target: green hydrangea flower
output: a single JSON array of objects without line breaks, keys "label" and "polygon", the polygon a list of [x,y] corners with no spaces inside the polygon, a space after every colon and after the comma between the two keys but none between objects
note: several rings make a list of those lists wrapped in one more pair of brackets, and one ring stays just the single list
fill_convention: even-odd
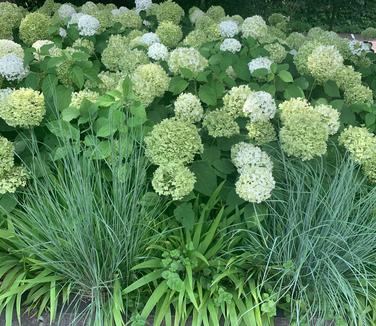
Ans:
[{"label": "green hydrangea flower", "polygon": [[5,18],[2,17],[2,15],[0,15],[0,39],[7,39],[12,40],[13,38],[13,30],[11,25],[7,22]]},{"label": "green hydrangea flower", "polygon": [[21,88],[13,91],[6,99],[0,103],[0,116],[9,126],[16,127],[22,127],[27,128],[37,126],[40,124],[44,117],[46,111],[45,108],[44,96],[40,92],[27,88]]},{"label": "green hydrangea flower", "polygon": [[284,47],[281,44],[277,43],[272,43],[274,44],[269,44],[265,46],[265,48],[269,53],[269,58],[273,61],[277,63],[280,63],[286,58],[287,52]]},{"label": "green hydrangea flower", "polygon": [[55,11],[56,7],[57,4],[53,1],[55,0],[46,0],[42,6],[38,9],[38,12],[44,14],[48,16],[52,16]]},{"label": "green hydrangea flower", "polygon": [[229,138],[237,134],[239,134],[240,130],[239,126],[235,119],[229,112],[222,109],[218,109],[220,110],[215,110],[207,113],[204,118],[203,122],[203,126],[207,129],[209,135],[215,138],[222,137]]},{"label": "green hydrangea flower", "polygon": [[285,40],[287,45],[292,49],[298,50],[305,42],[306,40],[306,38],[304,34],[297,32],[292,32]]},{"label": "green hydrangea flower", "polygon": [[24,10],[22,7],[18,7],[15,3],[11,3],[6,1],[4,2],[0,2],[0,22],[2,22],[7,26],[10,31],[13,29],[18,28],[24,15]]},{"label": "green hydrangea flower", "polygon": [[146,150],[145,154],[154,164],[165,165],[172,163],[179,163],[184,164],[191,163],[194,159],[195,155],[203,152],[203,145],[196,126],[186,121],[175,119],[164,119],[161,123],[154,126],[150,134],[145,137]]},{"label": "green hydrangea flower", "polygon": [[224,97],[223,100],[224,105],[223,110],[227,112],[231,115],[236,118],[237,117],[244,116],[243,109],[243,107],[248,97],[252,92],[248,85],[239,85],[241,86],[236,86],[232,88],[231,89]]},{"label": "green hydrangea flower", "polygon": [[152,186],[157,194],[167,196],[171,196],[173,200],[179,200],[189,194],[194,189],[194,185],[196,181],[196,177],[188,168],[181,164],[173,164],[167,164],[159,167],[154,173],[152,181]]},{"label": "green hydrangea flower", "polygon": [[187,93],[183,93],[179,95],[174,104],[174,110],[176,118],[194,123],[194,122],[198,122],[202,119],[204,111],[201,103],[199,98],[193,94]]},{"label": "green hydrangea flower", "polygon": [[140,29],[142,26],[142,20],[138,13],[133,10],[129,10],[113,17],[114,21],[119,23],[122,25],[122,29]]},{"label": "green hydrangea flower", "polygon": [[93,55],[95,52],[95,48],[94,44],[91,40],[80,38],[76,40],[73,42],[72,47],[79,50],[83,50],[87,52],[88,54]]},{"label": "green hydrangea flower", "polygon": [[184,10],[176,3],[170,0],[160,3],[155,12],[158,22],[163,22],[168,21],[178,25],[182,19],[184,15]]},{"label": "green hydrangea flower", "polygon": [[93,103],[95,103],[99,97],[100,96],[99,93],[89,90],[81,90],[83,91],[75,92],[72,95],[71,102],[70,106],[77,108],[80,108],[81,105],[84,99],[85,99]]},{"label": "green hydrangea flower", "polygon": [[347,104],[368,104],[372,105],[374,103],[373,96],[373,92],[368,86],[364,86],[364,85],[359,84],[351,87],[346,88],[344,92],[344,99]]},{"label": "green hydrangea flower", "polygon": [[85,88],[92,90],[98,90],[99,93],[102,93],[118,88],[118,87],[125,76],[124,74],[120,72],[115,72],[103,71],[98,74],[98,78],[100,79],[101,83],[97,83],[90,80],[85,81]]},{"label": "green hydrangea flower", "polygon": [[315,49],[321,45],[319,42],[315,41],[308,41],[303,44],[300,47],[297,52],[297,53],[294,58],[294,63],[299,73],[304,74],[309,74],[310,72],[307,65],[308,58]]},{"label": "green hydrangea flower", "polygon": [[241,29],[244,37],[251,37],[257,39],[264,37],[267,33],[268,31],[268,27],[265,22],[263,18],[260,16],[254,15],[256,16],[249,17],[245,19],[242,25]]},{"label": "green hydrangea flower", "polygon": [[255,122],[249,123],[245,126],[248,131],[248,135],[253,142],[258,145],[261,145],[266,144],[275,140],[276,140],[276,132],[273,125],[270,121],[259,121]]},{"label": "green hydrangea flower", "polygon": [[208,42],[208,39],[206,34],[205,31],[201,30],[193,30],[184,38],[183,43],[186,46],[197,48],[200,48],[204,43]]},{"label": "green hydrangea flower", "polygon": [[1,175],[0,176],[0,195],[2,194],[9,193],[13,193],[20,187],[24,187],[26,184],[27,179],[27,175],[26,171],[23,167],[15,166]]},{"label": "green hydrangea flower", "polygon": [[360,165],[364,164],[371,161],[374,157],[376,150],[376,138],[374,134],[370,132],[367,128],[361,127],[349,126],[342,132],[339,138],[339,143],[346,148],[354,162]]},{"label": "green hydrangea flower", "polygon": [[18,44],[10,40],[4,39],[0,39],[0,58],[6,55],[10,54],[14,54],[17,56],[22,59],[24,58],[24,51],[21,45]]},{"label": "green hydrangea flower", "polygon": [[268,21],[270,25],[274,26],[284,31],[286,31],[288,27],[289,19],[290,21],[289,17],[287,17],[279,13],[273,13],[268,17]]},{"label": "green hydrangea flower", "polygon": [[20,38],[25,44],[30,45],[34,43],[35,41],[40,40],[49,39],[49,34],[48,30],[52,23],[51,18],[43,14],[36,12],[26,15],[22,20],[20,26],[19,32]]},{"label": "green hydrangea flower", "polygon": [[158,36],[162,44],[163,44],[170,48],[174,48],[181,40],[183,36],[183,33],[181,27],[172,22],[168,21],[165,21],[160,23],[156,31],[156,33]]},{"label": "green hydrangea flower", "polygon": [[312,108],[304,108],[306,109],[284,110],[281,111],[281,120],[283,121],[283,125],[280,131],[279,136],[281,144],[281,147],[287,155],[298,157],[304,161],[325,154],[327,149],[327,142],[329,135],[329,129],[327,123],[322,118],[321,114]]},{"label": "green hydrangea flower", "polygon": [[4,174],[5,172],[10,170],[14,165],[14,147],[12,143],[4,137],[0,136],[0,176]]},{"label": "green hydrangea flower", "polygon": [[351,66],[341,66],[336,72],[334,79],[339,88],[343,90],[348,88],[352,88],[353,87],[361,84],[362,77],[361,73],[355,71],[353,67]]},{"label": "green hydrangea flower", "polygon": [[212,6],[207,10],[206,15],[215,21],[218,22],[223,18],[226,16],[225,10],[220,6]]},{"label": "green hydrangea flower", "polygon": [[320,113],[323,120],[327,125],[329,129],[329,135],[333,135],[336,134],[340,127],[340,112],[332,107],[332,106],[326,104],[322,104],[315,107],[315,110],[319,112]]},{"label": "green hydrangea flower", "polygon": [[175,74],[179,74],[181,68],[187,69],[196,74],[202,71],[208,66],[208,62],[206,58],[201,55],[200,52],[193,48],[177,48],[171,52],[168,62],[168,65],[171,71]]},{"label": "green hydrangea flower", "polygon": [[106,68],[112,71],[121,71],[128,74],[133,72],[139,65],[150,63],[147,55],[144,51],[136,49],[129,49],[129,39],[123,36],[119,35],[112,35],[109,40],[107,46],[102,53],[102,62]]},{"label": "green hydrangea flower", "polygon": [[133,84],[133,90],[136,96],[140,102],[147,106],[153,102],[156,97],[160,97],[168,90],[170,79],[167,74],[160,65],[153,63],[142,65],[138,66],[134,72],[131,77]]},{"label": "green hydrangea flower", "polygon": [[325,81],[334,79],[338,70],[343,66],[343,58],[337,49],[333,46],[319,46],[313,50],[307,59],[307,67],[312,76],[320,82],[325,82]]}]

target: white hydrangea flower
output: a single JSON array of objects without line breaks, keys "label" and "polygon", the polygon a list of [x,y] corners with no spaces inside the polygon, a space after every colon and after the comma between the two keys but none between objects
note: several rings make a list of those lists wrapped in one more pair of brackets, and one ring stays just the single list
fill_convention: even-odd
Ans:
[{"label": "white hydrangea flower", "polygon": [[0,58],[0,76],[4,77],[7,81],[22,80],[27,75],[28,71],[24,66],[23,64],[23,60],[16,55],[14,54],[9,54]]},{"label": "white hydrangea flower", "polygon": [[135,7],[137,12],[144,11],[142,10],[147,10],[152,4],[152,0],[135,0]]},{"label": "white hydrangea flower", "polygon": [[111,10],[111,14],[114,16],[117,16],[129,10],[127,7],[123,6],[122,6],[117,9],[115,9]]},{"label": "white hydrangea flower", "polygon": [[190,20],[192,24],[195,24],[198,19],[204,15],[206,14],[200,9],[196,7],[195,9],[190,12],[189,17]]},{"label": "white hydrangea flower", "polygon": [[76,14],[76,11],[74,7],[72,7],[72,5],[63,3],[60,7],[59,6],[58,13],[59,17],[64,20],[69,19],[70,19],[72,15]]},{"label": "white hydrangea flower", "polygon": [[159,61],[157,60],[160,60],[167,61],[169,57],[169,53],[168,48],[164,45],[160,43],[155,43],[151,45],[148,50],[148,55],[151,59]]},{"label": "white hydrangea flower", "polygon": [[79,19],[85,14],[82,13],[77,13],[73,14],[70,18],[70,20],[69,20],[67,25],[68,27],[73,24],[78,24]]},{"label": "white hydrangea flower", "polygon": [[6,55],[10,54],[14,54],[18,56],[19,58],[23,59],[24,57],[24,51],[21,45],[11,40],[5,39],[0,39],[0,58]]},{"label": "white hydrangea flower", "polygon": [[198,122],[202,120],[204,111],[199,98],[191,93],[183,93],[179,95],[174,104],[174,108],[175,116],[179,119],[191,122]]},{"label": "white hydrangea flower", "polygon": [[273,63],[269,58],[265,57],[259,57],[252,60],[248,63],[249,70],[251,74],[255,71],[259,69],[267,69],[269,72],[270,70],[271,64]]},{"label": "white hydrangea flower", "polygon": [[78,26],[79,34],[82,36],[94,36],[100,27],[100,23],[98,19],[92,16],[88,15],[85,14],[80,17],[77,24]]},{"label": "white hydrangea flower", "polygon": [[142,35],[139,40],[140,43],[147,46],[150,46],[155,43],[160,43],[160,40],[157,34],[152,32],[149,32]]},{"label": "white hydrangea flower", "polygon": [[254,203],[260,203],[270,198],[272,192],[275,187],[275,181],[272,174],[272,170],[268,168],[264,167],[258,167],[250,166],[245,168],[240,175],[238,180],[235,185],[235,189],[240,198],[244,199],[246,201]]},{"label": "white hydrangea flower", "polygon": [[241,49],[241,44],[237,39],[231,38],[227,38],[221,43],[220,48],[220,50],[223,51],[228,51],[232,53],[235,53],[240,51]]},{"label": "white hydrangea flower", "polygon": [[200,52],[196,48],[179,47],[172,51],[170,55],[168,63],[170,71],[174,73],[179,73],[180,69],[183,68],[191,70],[194,73],[198,73],[204,70],[208,66],[208,62],[206,58],[202,56]]},{"label": "white hydrangea flower", "polygon": [[258,91],[256,92],[252,92],[248,97],[243,107],[243,112],[250,118],[251,122],[266,121],[270,120],[275,116],[276,110],[276,104],[273,98],[269,93],[262,91]]},{"label": "white hydrangea flower", "polygon": [[245,19],[242,25],[242,32],[244,37],[248,37],[259,38],[266,36],[268,32],[268,28],[266,23],[262,17],[260,16],[254,15],[256,16],[249,17]]},{"label": "white hydrangea flower", "polygon": [[151,26],[151,22],[150,22],[147,20],[143,20],[143,25],[147,27],[150,27]]},{"label": "white hydrangea flower", "polygon": [[246,168],[250,166],[255,167],[263,167],[267,168],[271,170],[273,166],[272,162],[268,154],[260,149],[260,148],[249,143],[244,142],[240,142],[232,146],[231,151],[231,158],[232,162],[240,174]]},{"label": "white hydrangea flower", "polygon": [[42,58],[41,52],[41,48],[46,45],[53,45],[54,43],[52,41],[48,40],[38,40],[32,44],[32,46],[35,50],[34,54],[34,58],[37,60],[41,60]]},{"label": "white hydrangea flower", "polygon": [[334,135],[339,130],[340,126],[340,112],[335,109],[329,105],[322,104],[315,107],[315,110],[320,112],[320,113],[327,124],[329,129],[329,133],[330,135]]},{"label": "white hydrangea flower", "polygon": [[6,88],[4,89],[0,89],[0,105],[5,102],[8,97],[13,91],[14,90],[10,88]]},{"label": "white hydrangea flower", "polygon": [[299,52],[295,49],[291,49],[289,52],[289,54],[290,54],[295,57],[298,53]]},{"label": "white hydrangea flower", "polygon": [[59,33],[60,37],[65,38],[67,35],[67,31],[63,28],[60,27],[59,29]]},{"label": "white hydrangea flower", "polygon": [[219,25],[220,32],[222,37],[227,38],[231,38],[238,34],[239,32],[238,23],[232,20],[225,20],[227,21],[222,21]]},{"label": "white hydrangea flower", "polygon": [[352,54],[358,56],[362,54],[364,52],[370,52],[371,50],[371,48],[369,44],[356,40],[353,40],[349,41],[349,48]]}]

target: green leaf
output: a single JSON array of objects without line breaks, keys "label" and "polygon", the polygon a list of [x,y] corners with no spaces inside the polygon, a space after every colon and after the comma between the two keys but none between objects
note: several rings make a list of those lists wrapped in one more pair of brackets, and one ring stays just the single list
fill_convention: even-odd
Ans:
[{"label": "green leaf", "polygon": [[201,85],[199,89],[199,96],[202,102],[206,103],[207,105],[214,106],[217,104],[217,94],[215,89],[208,84],[204,84],[206,85]]},{"label": "green leaf", "polygon": [[195,185],[195,190],[205,195],[210,196],[214,191],[217,187],[217,177],[213,169],[207,162],[203,161],[197,161],[192,164],[191,169],[195,174],[196,175],[197,181]]},{"label": "green leaf", "polygon": [[289,83],[293,82],[293,78],[290,72],[286,71],[287,70],[283,70],[278,73],[279,78],[281,78],[281,80],[287,83]]},{"label": "green leaf", "polygon": [[171,78],[171,79],[169,87],[169,91],[173,93],[175,95],[177,95],[184,91],[188,86],[189,84],[189,82],[179,76]]},{"label": "green leaf", "polygon": [[117,129],[113,122],[112,123],[109,119],[102,117],[95,121],[94,127],[97,137],[108,137],[114,134],[117,130]]},{"label": "green leaf", "polygon": [[232,160],[226,159],[218,159],[213,162],[212,163],[215,168],[220,172],[226,174],[232,174],[235,170],[234,166],[231,161]]},{"label": "green leaf", "polygon": [[204,151],[202,155],[202,159],[212,165],[213,161],[220,159],[220,157],[221,153],[217,146],[205,146],[204,149]]},{"label": "green leaf", "polygon": [[309,81],[304,77],[300,77],[296,79],[295,79],[294,83],[302,89],[305,90],[309,88]]},{"label": "green leaf", "polygon": [[70,122],[70,121],[79,117],[80,113],[79,109],[75,107],[68,107],[62,111],[62,119],[65,121]]},{"label": "green leaf", "polygon": [[71,76],[72,80],[76,86],[80,89],[83,87],[85,80],[83,71],[81,67],[77,65],[75,65],[71,70]]},{"label": "green leaf", "polygon": [[331,97],[336,98],[340,98],[340,94],[339,89],[337,85],[334,81],[328,80],[330,81],[325,82],[323,86],[324,86],[324,90],[325,94]]},{"label": "green leaf", "polygon": [[367,113],[365,116],[365,122],[367,127],[371,126],[372,125],[376,122],[376,117],[374,113]]},{"label": "green leaf", "polygon": [[143,105],[139,105],[137,106],[132,106],[130,109],[130,111],[133,115],[133,117],[130,117],[127,121],[127,125],[132,128],[133,127],[137,127],[143,125],[147,120],[147,116],[145,107]]},{"label": "green leaf", "polygon": [[195,214],[192,207],[192,203],[182,203],[175,208],[174,213],[175,218],[177,219],[179,223],[180,223],[189,231],[193,230]]},{"label": "green leaf", "polygon": [[47,122],[47,127],[50,131],[52,133],[59,138],[72,139],[78,140],[80,135],[80,131],[71,125],[70,123],[63,120],[55,120],[57,121],[52,121],[48,123]]},{"label": "green leaf", "polygon": [[298,86],[294,85],[290,85],[285,91],[284,93],[284,97],[288,100],[288,99],[302,97],[300,98],[305,98],[305,96],[303,90]]},{"label": "green leaf", "polygon": [[9,193],[5,193],[7,194],[0,195],[0,212],[3,213],[10,213],[17,205],[17,199],[15,194]]}]

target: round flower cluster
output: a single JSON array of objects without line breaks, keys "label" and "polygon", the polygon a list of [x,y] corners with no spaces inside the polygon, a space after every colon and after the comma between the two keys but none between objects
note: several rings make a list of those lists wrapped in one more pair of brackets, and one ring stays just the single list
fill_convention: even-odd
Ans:
[{"label": "round flower cluster", "polygon": [[189,70],[196,74],[204,70],[208,66],[208,62],[206,58],[201,55],[196,49],[192,48],[177,48],[171,52],[168,62],[169,69],[175,74],[179,74],[181,67]]},{"label": "round flower cluster", "polygon": [[25,68],[23,63],[23,59],[14,54],[9,54],[0,58],[0,76],[4,78],[9,81],[21,80],[26,77],[27,73],[28,73],[28,69]]},{"label": "round flower cluster", "polygon": [[240,174],[248,167],[264,167],[272,169],[273,165],[271,160],[267,153],[263,151],[258,147],[248,143],[244,142],[240,142],[232,146],[231,151],[231,160],[237,169]]},{"label": "round flower cluster", "polygon": [[78,27],[79,33],[82,36],[91,36],[95,35],[100,27],[100,23],[98,19],[90,15],[83,14],[78,20],[77,27]]},{"label": "round flower cluster", "polygon": [[13,32],[12,30],[18,27],[24,15],[25,10],[21,7],[19,7],[14,3],[9,2],[5,1],[6,2],[0,2],[0,39],[13,39]]},{"label": "round flower cluster", "polygon": [[220,45],[220,50],[223,51],[228,51],[232,53],[235,53],[240,51],[242,46],[240,42],[236,39],[232,38],[226,38]]},{"label": "round flower cluster", "polygon": [[235,118],[242,116],[244,116],[243,109],[245,102],[252,92],[248,85],[242,85],[238,86],[232,87],[230,91],[224,96],[223,101],[224,107],[223,109]]},{"label": "round flower cluster", "polygon": [[11,54],[13,54],[17,56],[21,59],[25,58],[24,57],[24,51],[21,45],[18,44],[10,40],[2,39],[0,39],[0,58],[1,58],[6,55]]},{"label": "round flower cluster", "polygon": [[351,88],[362,83],[362,76],[360,72],[355,71],[353,67],[351,66],[343,66],[337,70],[336,75],[334,79],[336,83],[340,89],[344,90],[348,88]]},{"label": "round flower cluster", "polygon": [[273,62],[280,63],[286,58],[287,52],[285,48],[281,44],[277,43],[273,43],[265,46],[265,48],[269,53],[269,57]]},{"label": "round flower cluster", "polygon": [[129,10],[127,7],[122,6],[118,8],[116,8],[111,10],[111,14],[114,16],[117,16]]},{"label": "round flower cluster", "polygon": [[208,38],[206,33],[202,30],[197,30],[197,29],[192,31],[184,38],[183,43],[186,46],[197,48],[200,48],[204,43],[208,42]]},{"label": "round flower cluster", "polygon": [[299,73],[304,74],[310,74],[310,72],[307,66],[308,57],[310,56],[313,51],[313,50],[322,45],[322,44],[316,41],[307,41],[300,46],[297,53],[294,57],[294,63]]},{"label": "round flower cluster", "polygon": [[305,43],[306,39],[305,35],[301,33],[297,32],[292,32],[285,40],[286,44],[292,49],[298,50],[302,45],[303,44]]},{"label": "round flower cluster", "polygon": [[215,21],[218,21],[225,17],[226,14],[223,8],[224,7],[218,6],[212,6],[207,10],[206,15]]},{"label": "round flower cluster", "polygon": [[14,165],[14,147],[12,143],[5,138],[1,136],[0,137],[0,178],[5,172],[10,170]]},{"label": "round flower cluster", "polygon": [[376,183],[376,136],[365,128],[350,126],[342,132],[339,138],[339,143],[344,146],[349,153],[353,161],[358,164],[361,165],[364,172],[371,182]]},{"label": "round flower cluster", "polygon": [[168,48],[164,45],[160,43],[153,43],[148,49],[148,57],[152,59],[157,61],[161,60],[163,61],[167,61],[169,57],[169,53]]},{"label": "round flower cluster", "polygon": [[76,11],[74,7],[73,7],[69,4],[63,3],[59,8],[57,12],[59,16],[62,20],[66,20],[70,19],[72,15],[76,14]]},{"label": "round flower cluster", "polygon": [[123,30],[128,29],[140,29],[142,25],[142,20],[138,13],[136,11],[132,10],[127,10],[113,17],[115,22],[117,22],[121,24]]},{"label": "round flower cluster", "polygon": [[235,185],[236,192],[240,197],[246,201],[254,203],[260,203],[270,198],[272,192],[275,187],[275,181],[273,177],[271,169],[264,167],[247,167],[240,175]]},{"label": "round flower cluster", "polygon": [[207,130],[209,135],[215,138],[222,137],[229,138],[234,135],[239,134],[240,130],[239,126],[232,115],[227,111],[223,109],[219,109],[217,110],[211,111],[206,114],[203,121],[203,125]]},{"label": "round flower cluster", "polygon": [[135,0],[135,6],[136,12],[146,11],[152,4],[152,0]]},{"label": "round flower cluster", "polygon": [[175,24],[179,24],[182,19],[184,15],[184,10],[176,3],[170,0],[168,0],[159,4],[159,5],[156,10],[156,15],[158,22],[170,21],[171,22]]},{"label": "round flower cluster", "polygon": [[262,17],[257,15],[255,16],[249,17],[245,19],[243,23],[241,28],[243,36],[247,38],[251,37],[256,39],[264,37],[268,32],[268,28],[266,23]]},{"label": "round flower cluster", "polygon": [[17,166],[13,166],[11,169],[3,173],[0,177],[0,194],[10,193],[14,193],[19,187],[24,187],[26,184],[27,179],[27,175],[26,171],[23,167]]},{"label": "round flower cluster", "polygon": [[351,87],[346,87],[345,91],[344,92],[344,99],[347,104],[354,104],[359,103],[368,104],[372,105],[374,103],[373,96],[373,91],[367,86],[365,86],[361,84],[358,84]]},{"label": "round flower cluster", "polygon": [[260,69],[265,69],[269,71],[270,71],[272,63],[273,63],[269,58],[265,57],[259,57],[252,60],[248,63],[248,67],[251,74],[257,70]]},{"label": "round flower cluster", "polygon": [[25,44],[30,45],[34,43],[34,42],[38,40],[49,39],[49,28],[52,24],[51,18],[43,14],[36,12],[26,15],[22,20],[19,29],[19,34],[20,38]]},{"label": "round flower cluster", "polygon": [[273,125],[270,121],[259,121],[255,122],[247,123],[246,128],[248,131],[248,135],[251,140],[256,144],[258,145],[262,145],[273,141],[276,140],[276,132]]},{"label": "round flower cluster", "polygon": [[152,181],[152,186],[157,194],[167,196],[171,196],[173,200],[179,200],[190,193],[193,190],[196,179],[195,175],[188,168],[182,164],[170,163],[165,165],[158,167],[154,173]]},{"label": "round flower cluster", "polygon": [[93,103],[95,103],[99,97],[99,93],[93,91],[87,90],[83,90],[81,91],[72,93],[71,103],[70,105],[71,107],[80,108],[80,107],[82,103],[85,99]]},{"label": "round flower cluster", "polygon": [[252,92],[248,97],[244,104],[243,108],[243,112],[244,112],[246,116],[250,118],[251,122],[264,121],[269,120],[273,118],[276,112],[276,106],[275,102],[273,98],[269,93],[262,91]]},{"label": "round flower cluster", "polygon": [[150,134],[145,137],[146,150],[145,153],[152,163],[159,165],[166,165],[170,163],[189,164],[194,160],[195,155],[203,152],[203,145],[196,126],[187,121],[172,118],[163,120],[162,122],[154,126]]},{"label": "round flower cluster", "polygon": [[2,99],[0,106],[0,116],[9,126],[16,127],[22,127],[27,128],[37,126],[42,122],[46,111],[45,108],[44,96],[40,92],[27,88],[21,88],[11,92],[9,95]]},{"label": "round flower cluster", "polygon": [[[279,134],[282,149],[290,156],[291,155],[299,158],[303,160],[309,160],[317,156],[320,156],[326,153],[327,147],[327,141],[329,136],[330,128],[327,117],[322,114],[321,112],[308,105],[306,101],[302,100],[301,101],[295,99],[293,100],[286,101],[281,105],[280,110],[281,120],[283,124]],[[333,126],[333,121],[330,121],[331,125]],[[301,104],[299,108],[299,101]]]},{"label": "round flower cluster", "polygon": [[340,112],[333,108],[332,106],[324,104],[322,104],[315,107],[316,112],[317,111],[321,114],[323,121],[325,121],[328,126],[329,130],[329,135],[333,135],[337,133],[340,127]]},{"label": "round flower cluster", "polygon": [[85,88],[92,90],[97,90],[101,93],[106,92],[110,90],[117,89],[120,83],[124,78],[124,74],[120,72],[115,72],[103,71],[97,75],[100,81],[98,83],[87,80],[85,84]]},{"label": "round flower cluster", "polygon": [[318,46],[310,54],[307,59],[307,67],[312,76],[316,78],[318,81],[323,82],[334,79],[338,70],[343,66],[343,58],[337,49],[333,46]]},{"label": "round flower cluster", "polygon": [[179,95],[174,104],[175,118],[183,120],[188,121],[193,123],[201,121],[204,111],[200,101],[198,97],[190,93],[183,93]]},{"label": "round flower cluster", "polygon": [[141,44],[148,46],[148,47],[155,43],[160,43],[160,41],[159,36],[152,32],[150,32],[142,35],[139,40]]},{"label": "round flower cluster", "polygon": [[160,40],[160,42],[170,48],[176,47],[177,45],[181,40],[183,36],[183,33],[181,27],[169,21],[165,21],[161,23],[160,23],[156,31],[156,33]]},{"label": "round flower cluster", "polygon": [[195,24],[198,18],[204,16],[205,14],[202,10],[196,7],[191,7],[189,11],[189,18],[192,24]]},{"label": "round flower cluster", "polygon": [[78,38],[80,39],[75,40],[73,44],[72,45],[73,48],[84,51],[91,55],[93,55],[95,52],[95,47],[94,43],[90,40],[82,38]]},{"label": "round flower cluster", "polygon": [[220,22],[219,26],[220,32],[222,37],[227,38],[232,38],[238,34],[239,32],[238,23],[232,20],[226,20],[221,22]]},{"label": "round flower cluster", "polygon": [[131,77],[133,84],[133,90],[137,98],[140,102],[146,106],[152,103],[155,98],[162,96],[166,92],[169,86],[170,80],[167,74],[162,67],[157,64],[152,63],[138,66],[134,72]]}]

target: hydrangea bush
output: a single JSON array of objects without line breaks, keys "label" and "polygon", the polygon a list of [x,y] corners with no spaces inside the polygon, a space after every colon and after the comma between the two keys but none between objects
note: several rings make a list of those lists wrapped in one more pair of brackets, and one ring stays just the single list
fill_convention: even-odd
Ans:
[{"label": "hydrangea bush", "polygon": [[61,140],[66,139],[84,148],[85,157],[110,163],[113,152],[121,153],[121,135],[131,131],[144,135],[145,156],[150,163],[148,173],[151,189],[162,198],[172,199],[174,207],[180,207],[198,196],[210,197],[221,183],[220,198],[231,207],[253,204],[257,207],[270,198],[278,181],[272,151],[280,149],[292,160],[308,161],[330,156],[330,145],[336,144],[353,159],[372,183],[376,182],[376,106],[374,102],[376,87],[376,56],[366,44],[347,40],[334,33],[313,27],[306,35],[289,30],[289,18],[276,13],[266,21],[262,16],[243,17],[227,15],[220,6],[212,6],[205,12],[195,7],[187,12],[170,0],[155,5],[149,0],[136,0],[134,9],[88,2],[79,7],[66,3],[62,5],[49,0],[38,11],[31,12],[6,2],[0,3],[0,15],[9,25],[0,24],[0,194],[14,194],[18,187],[25,186],[27,177],[22,165],[32,161],[32,154],[25,141],[32,138],[42,142],[56,161],[67,155]]}]

